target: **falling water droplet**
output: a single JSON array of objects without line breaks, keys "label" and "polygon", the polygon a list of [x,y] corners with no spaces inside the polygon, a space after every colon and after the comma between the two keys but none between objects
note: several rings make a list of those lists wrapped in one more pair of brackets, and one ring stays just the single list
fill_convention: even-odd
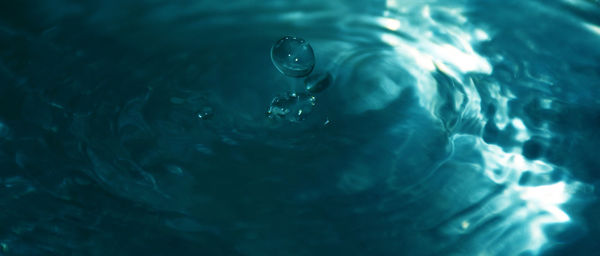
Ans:
[{"label": "falling water droplet", "polygon": [[285,36],[276,42],[271,49],[271,59],[274,65],[279,71],[285,75],[293,77],[304,77],[311,73],[315,64],[315,59],[313,50],[309,43],[307,43],[304,39],[291,36]]},{"label": "falling water droplet", "polygon": [[332,82],[334,80],[329,72],[325,73],[319,73],[311,75],[304,80],[306,90],[311,93],[318,93],[328,88]]}]

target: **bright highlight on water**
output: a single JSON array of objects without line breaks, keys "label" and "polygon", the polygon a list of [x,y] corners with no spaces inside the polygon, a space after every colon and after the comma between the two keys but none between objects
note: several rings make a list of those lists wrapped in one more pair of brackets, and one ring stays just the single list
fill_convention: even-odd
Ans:
[{"label": "bright highlight on water", "polygon": [[433,1],[397,0],[278,0],[186,1],[55,0],[49,1],[9,1],[0,8],[0,255],[92,255],[347,256],[586,256],[600,252],[600,171],[600,6],[597,0],[455,0]]}]

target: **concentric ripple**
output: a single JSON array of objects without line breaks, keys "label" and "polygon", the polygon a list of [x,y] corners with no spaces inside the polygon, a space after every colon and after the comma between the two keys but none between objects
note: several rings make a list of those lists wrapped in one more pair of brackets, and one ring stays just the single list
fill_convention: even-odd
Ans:
[{"label": "concentric ripple", "polygon": [[[432,255],[526,255],[551,254],[555,246],[592,240],[594,215],[581,209],[595,202],[597,180],[600,114],[600,51],[599,6],[593,1],[401,1],[278,1],[157,1],[22,2],[0,10],[0,173],[0,254],[14,255]],[[272,66],[270,46],[284,35],[302,35],[315,52],[295,76],[285,76]]]}]

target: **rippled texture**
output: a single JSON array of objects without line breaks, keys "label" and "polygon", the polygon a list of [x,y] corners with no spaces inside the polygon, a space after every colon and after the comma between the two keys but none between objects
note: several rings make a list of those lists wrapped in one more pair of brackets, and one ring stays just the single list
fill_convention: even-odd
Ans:
[{"label": "rippled texture", "polygon": [[[415,1],[411,0],[363,1],[208,1],[98,1],[35,0],[2,2],[0,11],[0,255],[488,255],[587,255],[600,250],[600,207],[596,199],[600,177],[600,71],[600,8],[597,1]],[[315,97],[310,113],[300,119],[268,118],[274,98],[305,92],[304,80],[283,76],[271,65],[270,48],[280,37],[300,34],[315,50],[314,73],[331,73],[333,83]],[[284,101],[297,112],[297,105]]]}]

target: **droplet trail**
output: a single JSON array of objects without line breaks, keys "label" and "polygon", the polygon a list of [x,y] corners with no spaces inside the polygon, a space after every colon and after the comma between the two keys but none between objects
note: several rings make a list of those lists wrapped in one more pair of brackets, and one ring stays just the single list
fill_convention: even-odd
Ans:
[{"label": "droplet trail", "polygon": [[332,75],[328,72],[325,73],[319,73],[308,76],[308,77],[304,80],[306,92],[307,91],[311,93],[317,93],[321,92],[329,87],[333,80]]}]

